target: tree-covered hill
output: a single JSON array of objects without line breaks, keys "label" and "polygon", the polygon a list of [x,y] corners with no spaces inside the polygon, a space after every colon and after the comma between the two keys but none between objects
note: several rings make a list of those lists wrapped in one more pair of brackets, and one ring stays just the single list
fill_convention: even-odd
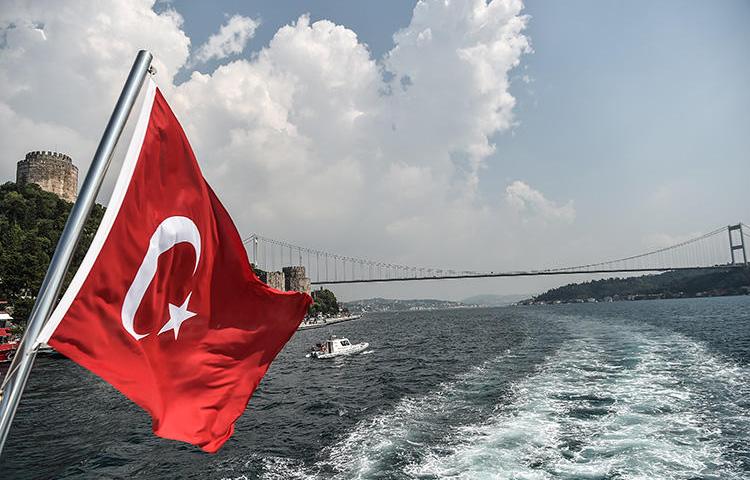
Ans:
[{"label": "tree-covered hill", "polygon": [[[6,299],[14,311],[13,315],[16,321],[23,324],[27,319],[72,205],[53,194],[42,190],[36,184],[27,184],[19,185],[11,182],[0,185],[0,299]],[[104,211],[103,206],[96,204],[92,210],[66,278],[65,287],[80,264],[100,222]]]},{"label": "tree-covered hill", "polygon": [[321,289],[312,291],[311,294],[314,302],[309,309],[309,315],[314,316],[319,314],[328,315],[333,315],[338,314],[341,310],[341,308],[334,293],[330,290],[321,288]]},{"label": "tree-covered hill", "polygon": [[626,299],[628,297],[654,297],[667,298],[742,294],[750,292],[750,267],[711,270],[679,271],[666,272],[661,274],[624,278],[612,278],[567,285],[550,290],[534,298],[534,300],[543,302],[581,300],[592,298],[600,300],[607,297]]}]

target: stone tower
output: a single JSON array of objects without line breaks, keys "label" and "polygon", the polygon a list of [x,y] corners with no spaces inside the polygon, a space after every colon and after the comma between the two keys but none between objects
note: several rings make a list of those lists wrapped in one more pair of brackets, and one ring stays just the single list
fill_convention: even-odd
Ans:
[{"label": "stone tower", "polygon": [[277,290],[284,291],[285,289],[285,280],[283,272],[274,271],[272,272],[268,272],[267,277],[267,284],[271,287]]},{"label": "stone tower", "polygon": [[38,185],[44,190],[55,194],[69,202],[74,202],[77,195],[77,189],[78,169],[72,162],[71,158],[65,154],[48,151],[34,151],[26,154],[25,159],[18,162],[17,167],[16,184],[33,183]]},{"label": "stone tower", "polygon": [[284,275],[285,285],[285,291],[293,291],[304,292],[309,294],[311,290],[311,280],[306,277],[305,266],[289,266],[282,269]]}]

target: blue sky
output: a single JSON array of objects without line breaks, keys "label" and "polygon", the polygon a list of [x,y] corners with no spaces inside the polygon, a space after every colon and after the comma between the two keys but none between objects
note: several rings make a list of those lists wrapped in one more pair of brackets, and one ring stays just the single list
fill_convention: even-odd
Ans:
[{"label": "blue sky", "polygon": [[185,19],[184,29],[196,45],[203,43],[216,31],[216,26],[224,22],[227,15],[239,14],[253,18],[261,18],[261,24],[254,37],[247,45],[246,50],[252,51],[268,45],[270,40],[279,28],[294,21],[303,14],[310,14],[312,21],[327,19],[347,27],[356,32],[361,41],[366,43],[376,57],[380,57],[393,47],[392,34],[408,25],[415,2],[395,0],[387,0],[375,2],[329,1],[320,2],[296,1],[240,1],[199,2],[178,0],[165,3],[161,8],[174,7]]},{"label": "blue sky", "polygon": [[[0,78],[9,86],[0,95],[0,154],[11,160],[0,163],[1,176],[11,177],[15,162],[28,150],[51,148],[68,152],[84,172],[111,102],[134,50],[145,47],[154,51],[159,71],[158,82],[183,122],[206,175],[244,234],[254,232],[344,254],[414,265],[493,270],[577,263],[622,256],[675,242],[741,220],[749,223],[750,133],[750,3],[743,1],[526,1],[512,0],[445,2],[367,1],[302,2],[186,1],[149,2],[68,0],[61,2],[12,3],[0,8]],[[342,296],[431,296],[457,299],[469,293],[528,293],[573,280],[556,278],[341,289]],[[234,29],[245,35],[231,42],[220,33]],[[228,41],[208,56],[207,44]]]},{"label": "blue sky", "polygon": [[[612,2],[578,1],[574,2],[527,2],[527,11],[532,17],[528,30],[535,52],[525,58],[528,73],[534,80],[529,89],[517,88],[519,124],[511,134],[498,136],[500,162],[492,162],[492,175],[521,176],[555,198],[575,198],[579,221],[587,221],[608,230],[617,222],[645,232],[660,225],[670,232],[687,226],[697,229],[747,216],[747,183],[750,172],[750,103],[749,2]],[[663,203],[650,208],[648,195],[669,191]]]}]

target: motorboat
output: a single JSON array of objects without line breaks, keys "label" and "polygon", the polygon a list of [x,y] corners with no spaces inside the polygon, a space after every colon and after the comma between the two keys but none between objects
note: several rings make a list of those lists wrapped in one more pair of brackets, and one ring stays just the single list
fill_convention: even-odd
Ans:
[{"label": "motorboat", "polygon": [[365,342],[352,345],[348,338],[339,338],[335,336],[331,336],[327,341],[315,345],[307,356],[310,357],[322,359],[337,357],[337,356],[352,355],[360,353],[367,349],[370,343]]}]

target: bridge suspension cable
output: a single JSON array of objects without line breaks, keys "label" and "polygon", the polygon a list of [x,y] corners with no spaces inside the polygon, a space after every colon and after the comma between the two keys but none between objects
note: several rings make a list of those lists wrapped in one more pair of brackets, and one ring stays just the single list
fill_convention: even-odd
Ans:
[{"label": "bridge suspension cable", "polygon": [[[243,241],[250,251],[251,260],[255,267],[267,271],[279,270],[286,266],[304,266],[312,284],[329,284],[470,278],[502,277],[599,273],[626,273],[723,268],[747,265],[746,245],[750,242],[750,227],[743,223],[719,228],[707,233],[669,246],[630,256],[604,261],[572,266],[510,271],[480,271],[411,266],[348,256],[302,246],[256,234],[249,235]],[[727,249],[727,231],[729,236]]]},{"label": "bridge suspension cable", "polygon": [[285,266],[305,266],[312,283],[348,282],[352,280],[361,280],[375,278],[391,279],[406,278],[418,278],[428,276],[432,278],[447,275],[479,275],[483,272],[410,266],[401,264],[358,258],[306,247],[252,233],[242,241],[250,250],[251,262],[263,271],[278,270]]},{"label": "bridge suspension cable", "polygon": [[[617,259],[582,265],[548,269],[546,271],[573,270],[577,271],[621,268],[625,269],[632,268],[663,270],[668,270],[677,267],[689,268],[694,267],[708,267],[728,263],[724,254],[728,251],[720,247],[715,240],[723,241],[727,227],[720,227],[708,233],[665,247],[643,253]],[[676,256],[670,253],[679,253]]]}]

